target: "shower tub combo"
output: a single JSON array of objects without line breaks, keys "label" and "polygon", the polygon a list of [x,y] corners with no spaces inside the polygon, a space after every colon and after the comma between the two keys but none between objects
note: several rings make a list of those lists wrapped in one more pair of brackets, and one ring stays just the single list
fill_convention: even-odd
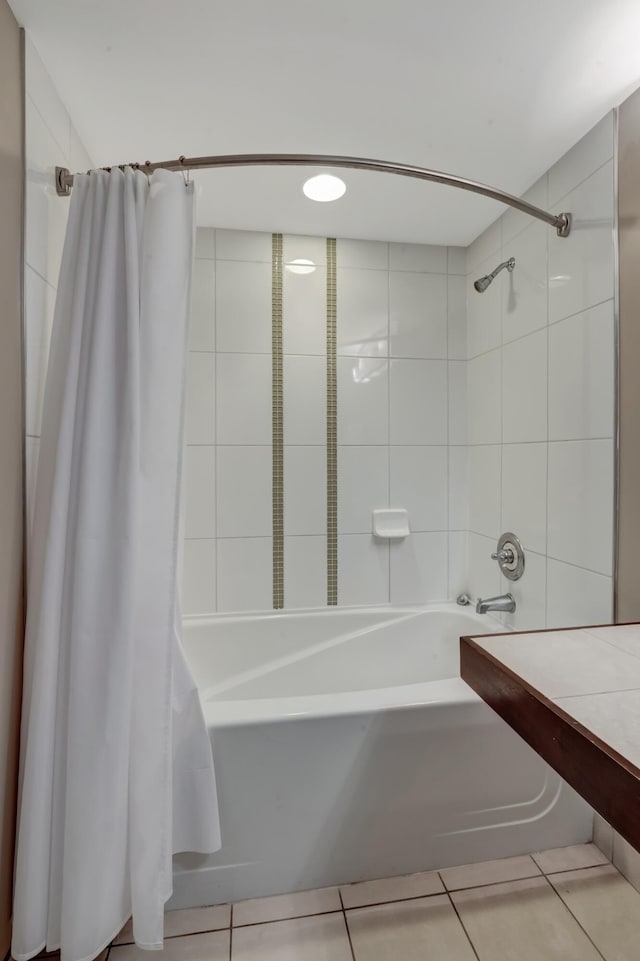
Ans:
[{"label": "shower tub combo", "polygon": [[498,621],[469,613],[450,603],[416,608],[391,608],[188,618],[184,626],[185,649],[199,688],[214,750],[219,795],[223,846],[216,855],[179,855],[174,862],[174,893],[169,907],[191,907],[434,869],[581,842],[592,838],[592,810],[459,678],[459,637],[501,631]]}]

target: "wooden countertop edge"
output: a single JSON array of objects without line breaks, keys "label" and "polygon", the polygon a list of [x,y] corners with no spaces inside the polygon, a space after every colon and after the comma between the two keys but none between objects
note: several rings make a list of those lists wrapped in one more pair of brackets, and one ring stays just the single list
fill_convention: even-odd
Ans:
[{"label": "wooden countertop edge", "polygon": [[634,847],[640,851],[640,769],[617,751],[478,644],[469,635],[460,639],[461,678],[501,717],[566,781]]}]

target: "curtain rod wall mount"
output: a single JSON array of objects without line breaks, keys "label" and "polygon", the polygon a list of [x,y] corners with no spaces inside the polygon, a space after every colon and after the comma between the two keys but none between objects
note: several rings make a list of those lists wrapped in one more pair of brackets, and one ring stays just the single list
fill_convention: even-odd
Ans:
[{"label": "curtain rod wall mount", "polygon": [[[133,163],[129,166],[145,173],[151,173],[157,169],[165,169],[177,171],[246,166],[312,166],[348,168],[395,174],[454,187],[491,198],[542,221],[555,228],[559,237],[568,237],[571,230],[571,214],[567,212],[556,214],[550,213],[508,193],[481,183],[454,175],[415,166],[362,158],[328,155],[292,154],[238,154],[187,158],[182,156],[174,160],[152,163],[148,161],[143,164]],[[55,167],[56,192],[60,196],[69,196],[73,184],[73,175],[66,167]]]}]

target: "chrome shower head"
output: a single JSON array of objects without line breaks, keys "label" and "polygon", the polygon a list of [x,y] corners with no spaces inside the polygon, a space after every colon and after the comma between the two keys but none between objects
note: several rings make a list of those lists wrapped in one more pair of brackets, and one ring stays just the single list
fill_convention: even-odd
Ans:
[{"label": "chrome shower head", "polygon": [[515,258],[512,258],[502,263],[493,271],[491,273],[480,278],[474,282],[474,287],[477,292],[482,293],[488,288],[500,271],[506,268],[510,273],[514,270],[516,263]]}]

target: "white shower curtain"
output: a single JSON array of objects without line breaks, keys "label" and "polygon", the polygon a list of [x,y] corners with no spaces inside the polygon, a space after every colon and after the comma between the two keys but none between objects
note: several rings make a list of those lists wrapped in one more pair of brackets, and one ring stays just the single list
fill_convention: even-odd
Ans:
[{"label": "white shower curtain", "polygon": [[76,176],[60,277],[46,390],[29,577],[13,946],[14,958],[24,961],[45,948],[62,950],[62,961],[83,961],[97,956],[132,914],[135,941],[143,948],[161,948],[164,904],[171,893],[171,856],[177,850],[212,852],[221,846],[211,750],[197,694],[182,654],[176,584],[186,345],[194,229],[194,193],[179,174],[157,171],[151,178],[127,168]]}]

